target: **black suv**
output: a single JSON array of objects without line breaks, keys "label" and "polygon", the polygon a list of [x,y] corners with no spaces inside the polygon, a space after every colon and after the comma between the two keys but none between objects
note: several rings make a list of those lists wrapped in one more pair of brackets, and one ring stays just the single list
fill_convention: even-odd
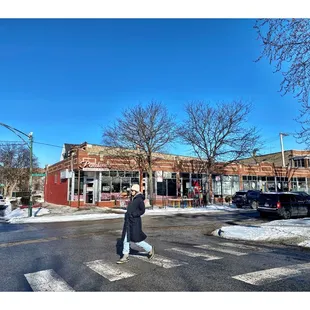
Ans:
[{"label": "black suv", "polygon": [[259,204],[259,200],[261,192],[262,191],[256,190],[249,190],[246,195],[247,203],[247,204],[251,206],[252,209],[257,209]]},{"label": "black suv", "polygon": [[248,191],[238,191],[234,194],[232,198],[232,202],[239,208],[240,208],[246,205],[250,205],[252,209],[257,209],[258,205],[259,197],[261,192],[257,190],[250,190]]},{"label": "black suv", "polygon": [[302,217],[310,215],[310,200],[305,199],[302,195],[296,193],[290,192],[265,192],[260,195],[258,210],[261,216],[265,217],[269,215],[276,215],[282,218],[287,219],[294,217]]}]

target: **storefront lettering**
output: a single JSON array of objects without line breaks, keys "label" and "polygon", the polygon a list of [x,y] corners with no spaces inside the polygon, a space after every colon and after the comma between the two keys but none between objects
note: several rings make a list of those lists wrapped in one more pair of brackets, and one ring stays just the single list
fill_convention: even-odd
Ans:
[{"label": "storefront lettering", "polygon": [[91,163],[88,161],[81,161],[79,165],[79,169],[87,171],[92,171],[94,169],[100,171],[106,171],[110,170],[106,167],[106,164],[102,163]]}]

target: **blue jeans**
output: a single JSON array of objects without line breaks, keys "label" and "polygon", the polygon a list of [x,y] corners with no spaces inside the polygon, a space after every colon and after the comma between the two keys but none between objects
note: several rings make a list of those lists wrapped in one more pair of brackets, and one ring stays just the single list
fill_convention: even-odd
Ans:
[{"label": "blue jeans", "polygon": [[[129,254],[130,248],[130,242],[127,241],[127,233],[126,231],[125,236],[123,243],[123,254]],[[136,242],[135,244],[139,246],[145,250],[146,252],[150,252],[152,250],[152,246],[146,242],[144,241],[140,241],[142,242]]]}]

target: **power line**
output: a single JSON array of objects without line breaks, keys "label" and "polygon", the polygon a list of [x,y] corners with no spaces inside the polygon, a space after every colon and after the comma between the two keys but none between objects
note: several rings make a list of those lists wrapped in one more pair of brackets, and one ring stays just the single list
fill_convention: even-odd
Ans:
[{"label": "power line", "polygon": [[[0,144],[8,143],[12,145],[22,145],[27,144],[26,142],[14,141],[7,141],[3,140],[1,141],[0,139]],[[39,142],[33,141],[33,143],[44,145],[60,148],[62,148],[62,146],[50,144]]]},{"label": "power line", "polygon": [[54,145],[45,143],[39,142],[34,141],[33,143],[44,145],[55,147],[60,148],[62,148],[62,146]]}]

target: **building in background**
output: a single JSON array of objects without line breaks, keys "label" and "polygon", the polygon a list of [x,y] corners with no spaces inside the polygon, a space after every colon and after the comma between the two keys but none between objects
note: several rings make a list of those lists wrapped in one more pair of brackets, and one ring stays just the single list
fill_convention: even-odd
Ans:
[{"label": "building in background", "polygon": [[[126,158],[119,155],[119,150],[109,147],[85,143],[79,144],[64,144],[60,160],[58,163],[46,167],[45,190],[45,201],[56,204],[76,207],[88,205],[105,206],[112,207],[122,205],[128,198],[128,189],[134,184],[139,184],[146,198],[152,190],[156,205],[167,205],[170,199],[181,197],[188,198],[195,198],[206,192],[207,176],[201,167],[201,162],[194,157],[155,153],[153,168],[153,189],[148,188],[148,175],[143,168],[139,166],[133,158]],[[280,191],[297,190],[309,192],[310,186],[310,152],[290,150],[285,152],[285,164],[283,168],[281,152],[244,159],[236,163],[228,165],[224,163],[218,163],[212,175],[212,192],[215,198],[223,198],[228,195],[232,195],[240,189],[256,189],[266,191]]]}]

